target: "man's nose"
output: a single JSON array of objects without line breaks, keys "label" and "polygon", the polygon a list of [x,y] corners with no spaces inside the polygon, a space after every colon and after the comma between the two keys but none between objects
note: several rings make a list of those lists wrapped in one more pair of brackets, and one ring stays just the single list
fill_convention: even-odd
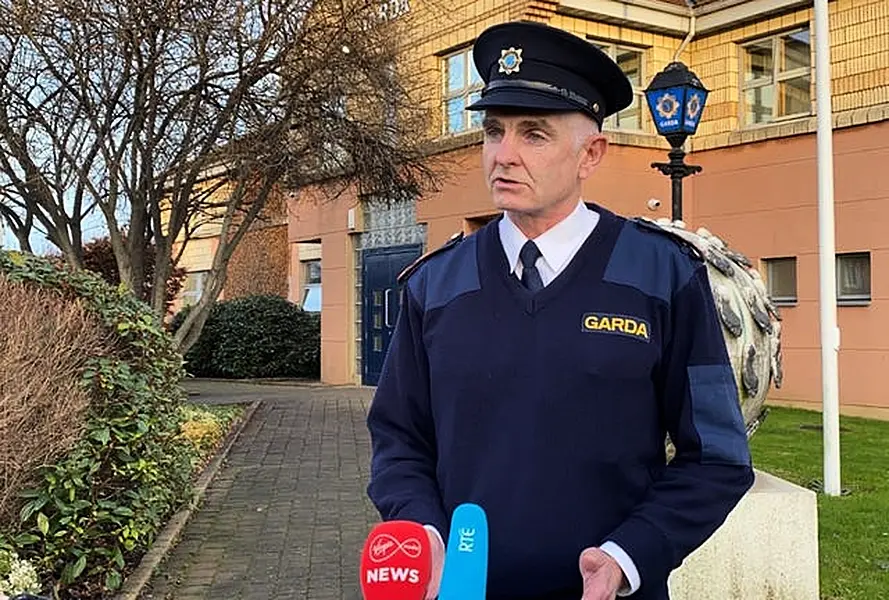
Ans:
[{"label": "man's nose", "polygon": [[505,132],[502,136],[498,144],[497,151],[495,154],[495,160],[497,164],[506,165],[514,165],[519,163],[517,138],[515,134],[511,132]]}]

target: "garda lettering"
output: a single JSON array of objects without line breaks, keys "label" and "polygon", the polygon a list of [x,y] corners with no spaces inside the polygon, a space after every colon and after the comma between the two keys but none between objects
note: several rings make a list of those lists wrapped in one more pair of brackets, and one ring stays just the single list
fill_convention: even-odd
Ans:
[{"label": "garda lettering", "polygon": [[645,341],[649,341],[650,337],[650,325],[645,321],[638,318],[627,316],[609,314],[593,313],[588,313],[583,316],[582,327],[584,331],[591,332],[617,333]]},{"label": "garda lettering", "polygon": [[419,576],[419,570],[414,568],[390,567],[380,567],[366,570],[367,583],[388,582],[401,582],[418,583],[420,579]]}]

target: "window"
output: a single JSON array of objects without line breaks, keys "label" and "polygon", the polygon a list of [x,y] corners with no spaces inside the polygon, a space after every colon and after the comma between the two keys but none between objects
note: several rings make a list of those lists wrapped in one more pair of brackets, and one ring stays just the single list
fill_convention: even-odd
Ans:
[{"label": "window", "polygon": [[303,261],[304,275],[304,289],[302,301],[301,303],[303,310],[311,312],[321,312],[321,260]]},{"label": "window", "polygon": [[479,98],[483,86],[483,82],[476,69],[473,61],[471,47],[446,57],[444,61],[444,125],[446,134],[454,134],[479,128],[483,117],[481,111],[468,111],[464,109]]},{"label": "window", "polygon": [[866,252],[861,253],[850,253],[837,255],[836,262],[836,269],[837,301],[847,303],[865,303],[871,301],[870,253]]},{"label": "window", "polygon": [[643,50],[621,45],[607,44],[594,41],[592,43],[611,57],[618,65],[631,82],[634,92],[634,98],[631,105],[617,114],[608,117],[603,124],[607,128],[636,131],[647,129],[648,121],[644,96]]},{"label": "window", "polygon": [[321,264],[320,260],[310,260],[304,262],[305,272],[305,280],[306,284],[321,284]]},{"label": "window", "polygon": [[797,261],[795,257],[769,258],[763,261],[766,267],[766,279],[769,298],[776,304],[791,304],[797,302]]},{"label": "window", "polygon": [[745,125],[756,125],[811,113],[811,91],[810,87],[812,76],[810,35],[808,29],[801,29],[761,39],[745,44],[741,52],[743,84],[741,95]]},{"label": "window", "polygon": [[200,299],[204,291],[207,279],[209,275],[210,271],[197,271],[187,273],[183,285],[181,293],[182,307],[195,305]]}]

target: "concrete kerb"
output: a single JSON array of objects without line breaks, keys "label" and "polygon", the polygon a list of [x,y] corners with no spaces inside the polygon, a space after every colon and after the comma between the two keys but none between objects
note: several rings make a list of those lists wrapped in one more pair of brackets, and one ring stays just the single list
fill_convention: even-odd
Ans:
[{"label": "concrete kerb", "polygon": [[193,382],[201,382],[235,384],[247,384],[277,386],[302,387],[316,388],[321,387],[351,387],[347,385],[341,386],[334,386],[315,379],[283,378],[245,378],[243,379],[229,378],[200,377],[187,380]]},{"label": "concrete kerb", "polygon": [[245,411],[239,424],[223,447],[204,469],[196,482],[190,501],[174,515],[159,534],[136,568],[124,582],[120,590],[113,600],[137,600],[142,591],[162,561],[175,546],[183,529],[201,502],[209,485],[219,471],[230,450],[254,415],[262,400],[258,400],[251,403]]}]

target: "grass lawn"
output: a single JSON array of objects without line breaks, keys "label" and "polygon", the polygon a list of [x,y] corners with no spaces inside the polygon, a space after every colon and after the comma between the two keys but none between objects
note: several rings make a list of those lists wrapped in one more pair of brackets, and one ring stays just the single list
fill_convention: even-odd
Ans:
[{"label": "grass lawn", "polygon": [[[841,487],[849,493],[839,497],[818,496],[819,522],[821,599],[826,600],[870,600],[889,599],[889,422],[841,417],[840,446]],[[767,419],[750,441],[755,467],[803,486],[818,490],[823,477],[821,415],[817,412],[771,407]]]}]

